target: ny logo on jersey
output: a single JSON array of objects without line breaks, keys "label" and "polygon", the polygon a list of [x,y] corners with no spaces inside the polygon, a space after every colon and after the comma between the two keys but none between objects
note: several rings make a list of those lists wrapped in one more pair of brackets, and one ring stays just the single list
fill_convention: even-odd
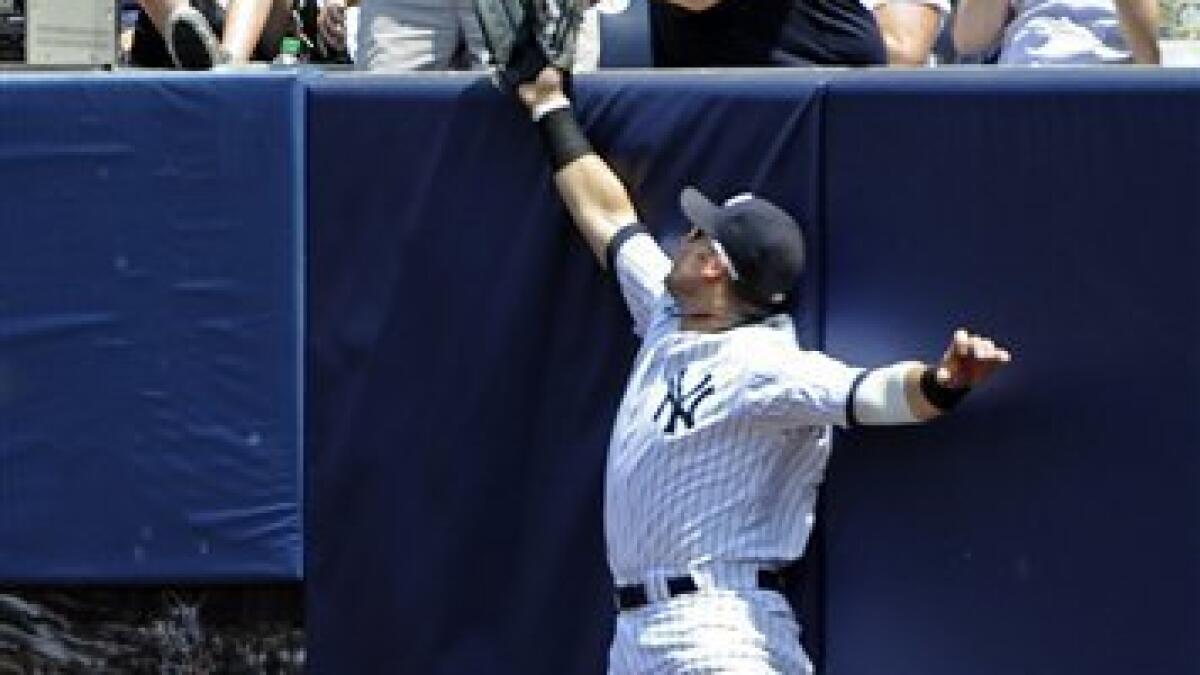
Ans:
[{"label": "ny logo on jersey", "polygon": [[705,374],[698,384],[684,393],[684,381],[687,371],[686,366],[674,375],[667,377],[667,391],[663,401],[655,412],[653,419],[657,422],[664,412],[669,412],[664,429],[664,433],[671,434],[675,432],[677,422],[682,421],[688,430],[694,427],[696,410],[701,401],[715,392],[711,374]]}]

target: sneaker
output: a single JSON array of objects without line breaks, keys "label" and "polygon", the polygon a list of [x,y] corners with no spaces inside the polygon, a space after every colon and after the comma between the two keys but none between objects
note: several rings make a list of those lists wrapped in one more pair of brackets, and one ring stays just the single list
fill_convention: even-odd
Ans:
[{"label": "sneaker", "polygon": [[177,68],[189,70],[207,70],[223,62],[222,51],[218,39],[204,16],[192,6],[183,6],[175,11],[169,18],[166,26],[167,46],[171,57]]}]

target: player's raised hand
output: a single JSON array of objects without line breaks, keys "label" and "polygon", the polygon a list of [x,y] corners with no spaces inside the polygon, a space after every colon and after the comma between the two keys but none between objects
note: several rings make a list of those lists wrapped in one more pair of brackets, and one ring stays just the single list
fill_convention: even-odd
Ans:
[{"label": "player's raised hand", "polygon": [[541,70],[536,78],[531,82],[520,84],[517,88],[517,95],[520,101],[532,111],[536,106],[555,101],[567,99],[564,89],[564,80],[563,73],[557,68],[553,66],[547,66]]},{"label": "player's raised hand", "polygon": [[951,389],[959,389],[972,387],[983,381],[999,368],[1009,363],[1012,358],[1008,350],[998,347],[990,338],[972,334],[964,329],[957,329],[938,366],[936,375],[938,384]]}]

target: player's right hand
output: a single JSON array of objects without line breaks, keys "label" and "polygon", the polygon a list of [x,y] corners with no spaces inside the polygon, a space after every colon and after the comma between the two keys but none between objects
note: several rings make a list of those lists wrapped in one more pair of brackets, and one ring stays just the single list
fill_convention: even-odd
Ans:
[{"label": "player's right hand", "polygon": [[964,329],[958,329],[954,334],[938,368],[936,375],[939,384],[954,389],[973,387],[989,377],[998,369],[1008,364],[1012,359],[1011,353],[1006,349],[999,347],[990,339],[984,336],[973,334]]}]

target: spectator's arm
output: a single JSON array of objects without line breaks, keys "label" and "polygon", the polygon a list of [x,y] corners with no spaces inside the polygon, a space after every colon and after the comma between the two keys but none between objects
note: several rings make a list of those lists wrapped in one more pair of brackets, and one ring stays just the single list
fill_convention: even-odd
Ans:
[{"label": "spectator's arm", "polygon": [[272,47],[277,47],[280,40],[289,28],[291,16],[291,5],[289,0],[231,0],[227,9],[222,44],[234,63],[248,62],[254,53],[256,46],[261,40]]},{"label": "spectator's arm", "polygon": [[346,8],[358,6],[358,0],[326,0],[320,8],[317,18],[317,27],[327,45],[334,49],[341,50],[347,50],[348,44]]},{"label": "spectator's arm", "polygon": [[952,28],[952,37],[956,51],[962,54],[974,54],[982,51],[997,43],[1007,22],[1009,10],[1008,0],[962,0],[957,9]]},{"label": "spectator's arm", "polygon": [[1159,64],[1161,59],[1157,36],[1160,21],[1158,0],[1115,0],[1119,20],[1127,42],[1132,52],[1135,63],[1142,64]]},{"label": "spectator's arm", "polygon": [[886,2],[874,8],[873,12],[880,29],[887,51],[889,64],[904,66],[923,66],[928,64],[930,53],[939,31],[941,20],[941,12],[935,7],[927,4],[908,2]]},{"label": "spectator's arm", "polygon": [[720,3],[722,0],[664,0],[668,3],[691,11],[702,11],[710,9]]}]

